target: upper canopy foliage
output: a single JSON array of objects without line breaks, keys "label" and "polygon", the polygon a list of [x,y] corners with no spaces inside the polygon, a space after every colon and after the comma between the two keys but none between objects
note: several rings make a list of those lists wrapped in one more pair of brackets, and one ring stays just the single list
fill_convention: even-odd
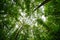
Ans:
[{"label": "upper canopy foliage", "polygon": [[49,2],[43,5],[35,11],[33,12],[34,9],[41,4],[44,0],[0,0],[0,40],[59,40],[60,38],[60,0],[52,0]]}]

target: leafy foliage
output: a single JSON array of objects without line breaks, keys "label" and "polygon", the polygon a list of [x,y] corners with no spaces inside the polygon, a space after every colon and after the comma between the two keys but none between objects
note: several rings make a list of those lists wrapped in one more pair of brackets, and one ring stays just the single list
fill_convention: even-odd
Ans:
[{"label": "leafy foliage", "polygon": [[40,7],[40,8],[33,12],[33,11],[38,5],[44,1],[45,0],[0,0],[0,40],[59,40],[60,38],[60,0],[52,0],[44,5]]}]

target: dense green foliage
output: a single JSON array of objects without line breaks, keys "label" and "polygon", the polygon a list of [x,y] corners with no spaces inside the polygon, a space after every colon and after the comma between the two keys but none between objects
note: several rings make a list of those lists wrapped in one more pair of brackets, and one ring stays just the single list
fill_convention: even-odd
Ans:
[{"label": "dense green foliage", "polygon": [[40,7],[40,8],[33,12],[33,11],[38,5],[44,1],[45,0],[0,0],[0,40],[60,40],[60,0],[52,0],[44,5]]}]

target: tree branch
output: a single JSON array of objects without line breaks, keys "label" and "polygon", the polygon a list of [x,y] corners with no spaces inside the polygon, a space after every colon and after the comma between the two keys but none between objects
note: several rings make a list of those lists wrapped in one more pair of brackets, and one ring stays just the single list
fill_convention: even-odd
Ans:
[{"label": "tree branch", "polygon": [[33,12],[35,11],[40,7],[45,4],[49,2],[51,0],[47,0],[43,1],[40,5],[37,6],[39,7],[35,8]]}]

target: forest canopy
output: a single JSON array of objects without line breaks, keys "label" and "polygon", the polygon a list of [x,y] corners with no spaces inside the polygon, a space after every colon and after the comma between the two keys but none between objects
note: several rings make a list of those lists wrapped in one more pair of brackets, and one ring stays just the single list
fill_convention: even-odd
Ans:
[{"label": "forest canopy", "polygon": [[[49,0],[51,1],[47,0],[0,0],[0,40],[60,40],[60,0]],[[35,11],[33,10],[36,9]],[[40,5],[42,6],[39,6]]]}]

